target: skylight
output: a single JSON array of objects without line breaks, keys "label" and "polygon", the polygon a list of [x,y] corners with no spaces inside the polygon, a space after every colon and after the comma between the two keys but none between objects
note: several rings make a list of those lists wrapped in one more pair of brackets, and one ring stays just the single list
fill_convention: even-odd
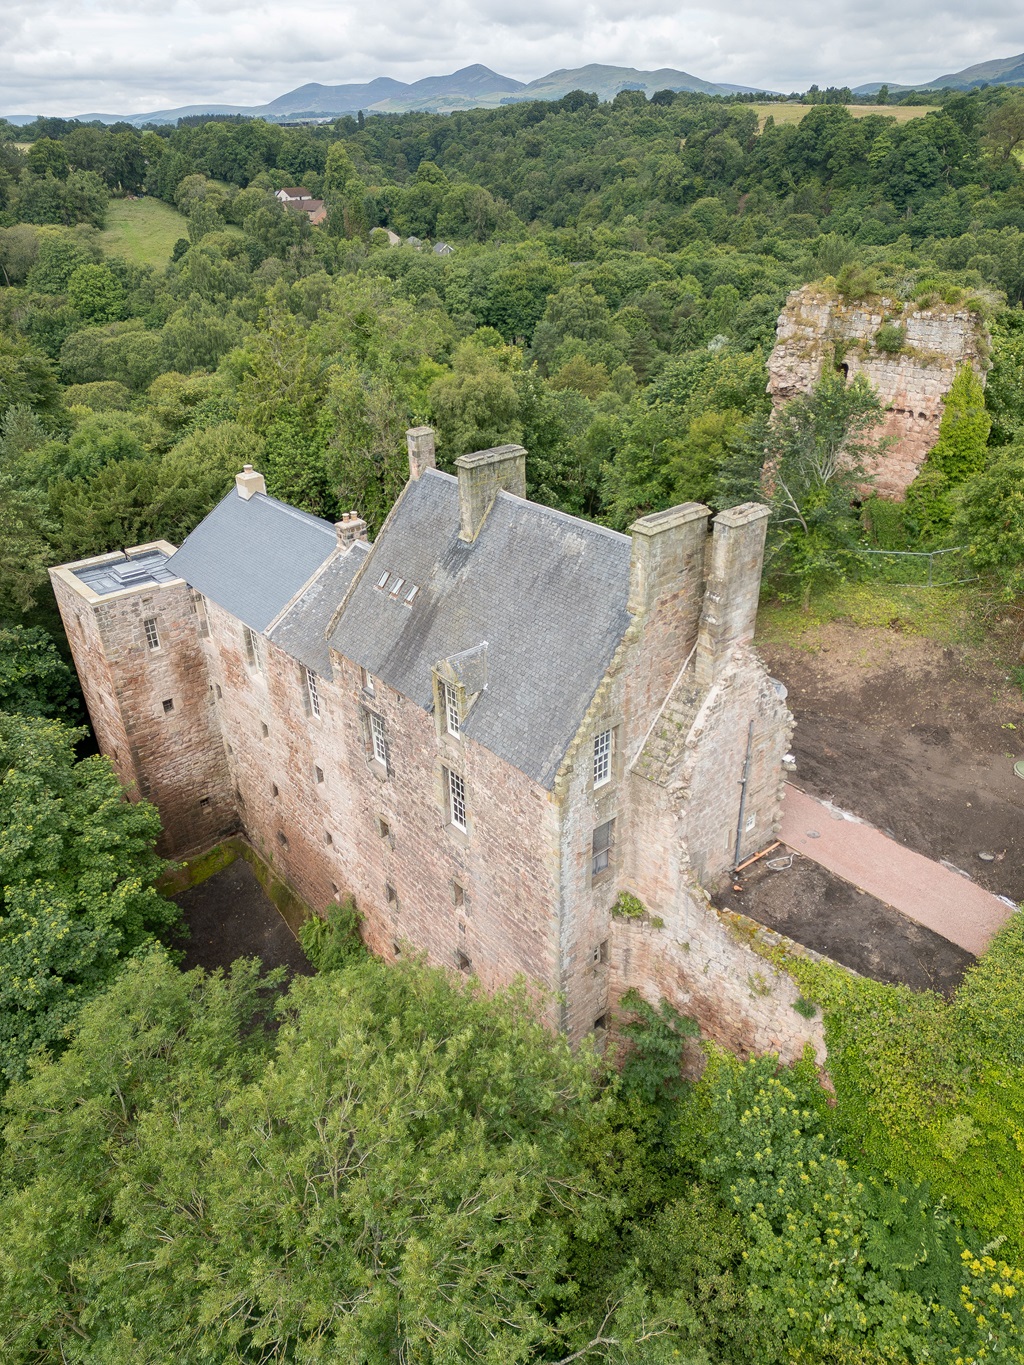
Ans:
[{"label": "skylight", "polygon": [[390,571],[384,571],[380,576],[376,582],[376,587],[382,589],[385,587],[389,579]]},{"label": "skylight", "polygon": [[401,578],[397,578],[394,582],[390,589],[390,594],[394,597],[398,596],[404,584],[405,580]]}]

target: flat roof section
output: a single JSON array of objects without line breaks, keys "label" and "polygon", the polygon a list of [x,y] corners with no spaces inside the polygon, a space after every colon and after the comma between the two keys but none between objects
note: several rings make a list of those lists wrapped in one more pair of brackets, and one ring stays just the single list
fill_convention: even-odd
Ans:
[{"label": "flat roof section", "polygon": [[132,555],[123,554],[122,558],[71,569],[74,576],[100,597],[135,588],[171,583],[179,577],[173,570],[167,568],[168,554],[158,548]]}]

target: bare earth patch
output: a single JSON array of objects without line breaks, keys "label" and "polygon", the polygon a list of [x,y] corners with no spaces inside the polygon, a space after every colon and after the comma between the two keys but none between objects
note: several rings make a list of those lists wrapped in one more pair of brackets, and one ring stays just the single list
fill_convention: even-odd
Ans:
[{"label": "bare earth patch", "polygon": [[833,621],[821,624],[798,644],[761,641],[761,652],[771,672],[785,683],[797,725],[792,747],[798,763],[794,779],[803,789],[855,813],[920,853],[955,864],[985,888],[1018,901],[1024,898],[1024,782],[1014,775],[1013,762],[1024,754],[1024,711],[1020,689],[1008,680],[1006,666],[973,650],[902,632],[898,621],[889,629]]}]

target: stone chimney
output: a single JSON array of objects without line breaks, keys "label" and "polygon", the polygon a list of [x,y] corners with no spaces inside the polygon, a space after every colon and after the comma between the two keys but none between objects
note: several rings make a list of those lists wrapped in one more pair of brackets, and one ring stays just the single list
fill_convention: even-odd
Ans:
[{"label": "stone chimney", "polygon": [[459,457],[456,461],[460,514],[460,540],[472,543],[479,533],[499,491],[506,491],[521,498],[526,498],[525,464],[527,451],[520,446],[511,444]]},{"label": "stone chimney", "polygon": [[236,488],[239,496],[245,500],[249,500],[255,493],[266,495],[266,485],[264,477],[253,469],[252,465],[246,464],[241,472],[235,476]]},{"label": "stone chimney", "polygon": [[765,540],[770,509],[760,503],[747,503],[719,513],[714,519],[710,569],[700,621],[696,660],[697,680],[704,687],[712,684],[733,645],[750,643],[753,639],[760,592]]},{"label": "stone chimney", "polygon": [[646,615],[660,597],[668,592],[678,592],[685,585],[699,593],[702,583],[709,508],[699,503],[687,503],[639,519],[630,528],[632,539],[628,611],[635,616]]},{"label": "stone chimney", "polygon": [[367,541],[367,524],[356,511],[344,512],[340,521],[335,524],[338,543],[342,550],[346,550],[358,540]]},{"label": "stone chimney", "polygon": [[426,468],[436,468],[435,443],[435,431],[427,425],[407,430],[407,439],[410,479],[417,481]]}]

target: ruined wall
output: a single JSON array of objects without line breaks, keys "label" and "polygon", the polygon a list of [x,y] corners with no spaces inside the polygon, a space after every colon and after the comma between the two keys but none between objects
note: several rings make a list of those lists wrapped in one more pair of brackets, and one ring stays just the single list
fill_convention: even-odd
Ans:
[{"label": "ruined wall", "polygon": [[[646,921],[613,920],[610,988],[615,1001],[633,987],[653,1006],[663,997],[698,1022],[703,1035],[744,1057],[775,1052],[786,1063],[798,1060],[809,1043],[820,1066],[827,1058],[821,1016],[808,1020],[793,1007],[801,992],[790,975],[774,968],[744,940],[735,927],[697,894],[681,894],[663,917],[664,926],[659,928]],[[759,927],[749,924],[752,935]]]},{"label": "ruined wall", "polygon": [[[888,413],[881,434],[895,439],[874,468],[874,491],[886,497],[902,498],[938,437],[943,399],[961,365],[968,364],[984,379],[987,335],[971,311],[940,304],[924,310],[888,297],[850,305],[816,285],[808,285],[791,293],[777,324],[777,343],[768,360],[769,392],[776,407],[814,388],[825,366],[841,363],[850,377],[862,372],[877,392]],[[875,335],[888,319],[905,329],[905,352],[890,356],[874,346]]]}]

